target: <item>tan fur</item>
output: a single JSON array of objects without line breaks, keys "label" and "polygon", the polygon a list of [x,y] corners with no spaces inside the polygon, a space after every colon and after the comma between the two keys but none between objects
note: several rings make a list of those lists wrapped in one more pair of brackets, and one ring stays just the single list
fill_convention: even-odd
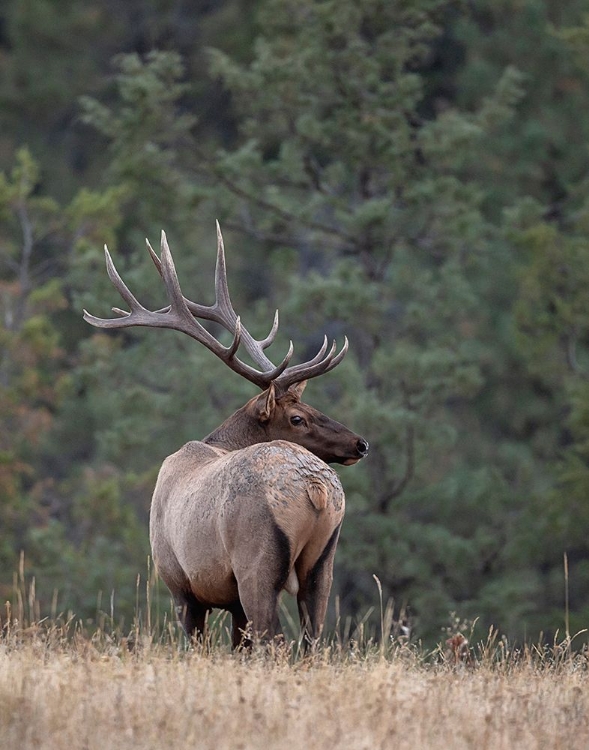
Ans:
[{"label": "tan fur", "polygon": [[273,386],[249,401],[202,441],[190,442],[163,462],[152,501],[150,532],[153,555],[158,571],[173,595],[179,616],[188,634],[204,630],[207,612],[214,607],[226,608],[233,616],[233,644],[238,645],[248,622],[256,635],[272,637],[278,630],[278,596],[283,589],[296,596],[302,624],[308,640],[318,638],[323,625],[331,585],[334,556],[344,511],[344,495],[338,476],[325,462],[354,463],[367,453],[367,442],[343,426],[299,400],[305,386],[302,382],[277,396]]},{"label": "tan fur", "polygon": [[307,493],[312,504],[318,510],[322,510],[327,507],[328,497],[328,490],[323,482],[315,478],[310,480],[306,488]]},{"label": "tan fur", "polygon": [[[330,467],[303,447],[280,439],[229,452],[198,442],[190,442],[163,462],[153,496],[150,524],[150,536],[154,559],[159,573],[180,607],[188,592],[204,607],[241,608],[257,634],[273,635],[277,627],[276,604],[280,590],[285,589],[299,596],[299,606],[308,612],[310,635],[317,638],[322,627],[332,576],[333,553],[317,573],[317,581],[309,582],[310,574],[341,523],[344,513],[344,494],[338,477]],[[276,526],[282,531],[288,541],[289,553],[287,561],[280,558],[282,550],[276,546]],[[234,633],[234,644],[242,636]]]}]

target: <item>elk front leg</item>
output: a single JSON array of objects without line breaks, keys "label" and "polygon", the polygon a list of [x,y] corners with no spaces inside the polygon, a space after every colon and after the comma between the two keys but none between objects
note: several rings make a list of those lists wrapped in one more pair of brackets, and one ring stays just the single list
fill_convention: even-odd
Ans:
[{"label": "elk front leg", "polygon": [[317,641],[321,634],[326,614],[328,601],[333,579],[333,568],[336,549],[340,531],[339,525],[333,533],[319,558],[308,573],[299,577],[300,587],[297,598],[300,620],[303,633],[304,643],[308,645]]}]

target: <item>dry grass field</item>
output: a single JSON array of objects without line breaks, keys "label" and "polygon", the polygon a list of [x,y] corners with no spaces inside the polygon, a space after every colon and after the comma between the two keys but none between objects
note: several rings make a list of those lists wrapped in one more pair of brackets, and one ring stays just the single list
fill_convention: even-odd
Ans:
[{"label": "dry grass field", "polygon": [[361,629],[343,636],[336,633],[313,652],[305,655],[295,646],[257,647],[250,653],[230,653],[224,620],[214,623],[206,644],[188,644],[166,617],[154,624],[148,610],[145,623],[138,615],[131,636],[123,637],[112,616],[91,624],[54,615],[41,620],[33,583],[26,586],[22,560],[13,604],[0,611],[0,748],[19,750],[92,750],[182,748],[201,750],[370,750],[377,748],[400,750],[587,750],[589,746],[589,653],[586,646],[575,652],[570,638],[550,646],[528,647],[516,652],[494,631],[482,644],[471,646],[457,630],[465,626],[455,621],[437,650],[427,654],[394,632],[390,608],[381,607],[380,638],[364,636]]},{"label": "dry grass field", "polygon": [[423,658],[406,646],[397,646],[384,653],[375,647],[361,654],[325,647],[307,657],[260,649],[249,655],[231,654],[222,646],[185,648],[178,643],[154,644],[145,639],[139,648],[103,635],[64,637],[60,630],[5,628],[0,644],[0,748],[62,750],[128,748],[163,748],[304,750],[338,748],[452,749],[553,750],[589,749],[589,676],[586,656],[559,649],[510,654],[503,643],[476,652],[470,664],[435,657]]}]

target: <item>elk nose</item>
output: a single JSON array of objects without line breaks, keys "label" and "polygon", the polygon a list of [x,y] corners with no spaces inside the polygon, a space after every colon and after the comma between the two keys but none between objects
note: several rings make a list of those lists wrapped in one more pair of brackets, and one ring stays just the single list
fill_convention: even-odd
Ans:
[{"label": "elk nose", "polygon": [[358,454],[363,457],[366,456],[369,450],[369,445],[367,441],[360,437],[357,442],[356,447]]}]

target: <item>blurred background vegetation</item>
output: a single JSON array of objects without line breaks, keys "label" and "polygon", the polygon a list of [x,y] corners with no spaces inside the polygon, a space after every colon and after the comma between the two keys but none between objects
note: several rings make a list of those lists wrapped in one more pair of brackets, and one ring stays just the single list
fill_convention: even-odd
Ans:
[{"label": "blurred background vegetation", "polygon": [[177,333],[136,330],[105,334],[82,322],[82,307],[104,316],[120,302],[105,273],[102,246],[107,243],[129,285],[151,306],[164,306],[163,291],[143,244],[166,230],[187,297],[212,302],[216,217],[223,226],[234,305],[255,335],[266,335],[276,306],[281,310],[281,334],[270,355],[280,360],[290,337],[300,359],[313,354],[324,334],[351,341],[351,352],[337,371],[310,384],[305,398],[365,436],[372,443],[369,459],[340,473],[349,500],[334,584],[343,616],[361,617],[377,600],[374,573],[399,611],[408,611],[416,637],[436,640],[452,612],[517,638],[550,637],[565,625],[563,555],[567,553],[571,633],[589,624],[589,15],[582,0],[135,0],[5,0],[0,11],[0,598],[10,599],[21,550],[38,599],[90,619],[113,595],[117,612],[129,622],[135,609],[137,575],[147,571],[149,501],[160,462],[187,440],[203,437],[255,392],[200,346]]}]

